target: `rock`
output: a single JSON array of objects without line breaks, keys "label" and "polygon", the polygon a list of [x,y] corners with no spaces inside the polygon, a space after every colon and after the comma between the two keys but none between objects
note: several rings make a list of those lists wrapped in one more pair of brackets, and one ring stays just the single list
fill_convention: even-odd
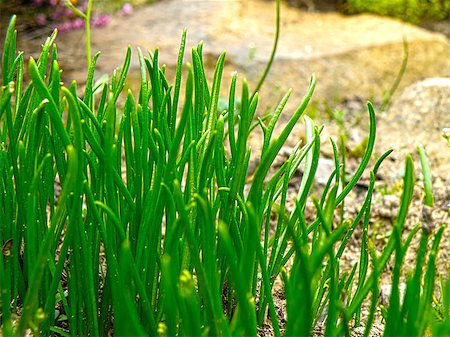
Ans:
[{"label": "rock", "polygon": [[393,194],[389,194],[385,195],[381,195],[378,202],[372,205],[372,211],[376,216],[381,217],[387,219],[395,219],[398,214],[398,210],[400,203],[399,197]]},{"label": "rock", "polygon": [[399,131],[403,134],[410,136],[399,139],[403,144],[416,144],[418,140],[422,141],[431,138],[437,141],[443,145],[445,144],[442,134],[444,129],[450,127],[450,78],[430,78],[423,81],[415,83],[406,88],[394,102],[389,111],[387,119],[389,123],[403,126]]},{"label": "rock", "polygon": [[[282,3],[281,14],[281,33],[277,57],[261,96],[266,98],[265,104],[274,106],[288,87],[295,89],[291,102],[295,107],[305,92],[311,73],[317,73],[318,83],[314,99],[352,98],[356,96],[381,98],[384,91],[390,88],[401,66],[403,49],[403,38],[407,39],[410,51],[408,68],[401,83],[402,87],[427,77],[450,75],[450,42],[442,35],[391,19],[368,15],[346,16],[335,13],[313,13],[294,8]],[[223,1],[165,0],[135,10],[132,15],[125,17],[116,15],[108,26],[92,30],[92,51],[102,50],[98,65],[98,75],[111,72],[115,67],[121,66],[127,46],[140,47],[145,51],[160,47],[160,60],[168,65],[168,73],[175,67],[179,43],[183,28],[188,27],[188,36],[186,58],[189,59],[190,51],[200,40],[204,40],[204,51],[207,67],[212,68],[220,52],[227,50],[226,78],[235,69],[246,76],[254,87],[264,68],[271,52],[275,27],[275,6],[273,2],[249,0]],[[66,79],[85,79],[84,34],[81,30],[61,34],[57,40],[59,54]],[[133,77],[138,78],[138,61],[134,51],[132,66]]]},{"label": "rock", "polygon": [[[380,301],[382,305],[386,308],[389,306],[390,297],[392,292],[392,284],[382,284],[380,287]],[[398,286],[399,293],[400,299],[400,304],[404,303],[403,302],[404,296],[406,292],[406,284],[402,281]]]},{"label": "rock", "polygon": [[450,181],[450,149],[446,140],[443,136],[443,130],[450,126],[450,78],[430,78],[409,86],[394,100],[393,104],[387,113],[381,117],[379,132],[378,134],[383,138],[383,143],[387,144],[397,150],[397,157],[402,156],[407,152],[416,153],[416,147],[420,144],[425,147],[431,166],[432,173],[441,177],[446,181]]},{"label": "rock", "polygon": [[329,159],[320,157],[318,163],[317,171],[316,172],[315,179],[316,183],[322,186],[326,185],[331,175],[334,171],[335,169],[335,165],[334,160]]}]

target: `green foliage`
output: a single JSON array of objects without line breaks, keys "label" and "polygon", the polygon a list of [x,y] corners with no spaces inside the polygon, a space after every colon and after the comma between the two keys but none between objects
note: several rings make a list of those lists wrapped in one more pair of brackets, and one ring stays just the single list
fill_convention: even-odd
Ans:
[{"label": "green foliage", "polygon": [[368,12],[386,16],[396,17],[409,22],[417,23],[424,19],[441,20],[448,18],[450,11],[450,0],[347,0],[346,8],[349,12],[354,13]]},{"label": "green foliage", "polygon": [[[54,34],[44,43],[39,58],[26,63],[22,53],[17,53],[13,17],[7,33],[2,60],[2,80],[0,88],[0,237],[4,257],[0,260],[1,326],[3,336],[23,336],[29,328],[37,336],[61,335],[174,336],[255,336],[266,321],[270,321],[275,336],[310,335],[324,313],[325,334],[331,336],[347,334],[352,327],[364,324],[368,336],[376,314],[379,280],[390,259],[395,258],[393,285],[399,284],[405,251],[418,230],[418,226],[404,238],[403,232],[415,182],[412,158],[407,155],[401,206],[391,237],[378,253],[368,234],[372,227],[370,216],[371,204],[378,168],[391,151],[382,155],[370,170],[370,184],[355,219],[343,217],[344,201],[369,166],[376,137],[376,115],[372,105],[368,104],[370,128],[359,167],[345,180],[345,149],[340,154],[333,140],[335,168],[319,199],[311,195],[320,154],[320,129],[304,114],[316,84],[314,75],[303,99],[284,127],[276,126],[290,95],[289,90],[269,118],[255,122],[259,94],[251,94],[247,82],[243,80],[240,98],[236,97],[237,74],[232,77],[226,109],[218,108],[225,52],[218,58],[212,83],[208,83],[202,58],[203,44],[191,49],[192,65],[184,65],[186,33],[182,37],[174,85],[169,83],[159,62],[158,49],[146,56],[138,49],[141,77],[139,94],[123,91],[131,59],[131,49],[127,50],[123,65],[110,79],[94,84],[95,67],[99,54],[92,57],[83,95],[79,96],[76,81],[64,88],[61,83]],[[392,292],[386,319],[386,333],[423,336],[429,327],[438,334],[448,322],[448,291],[443,293],[440,305],[432,306],[436,269],[436,256],[443,229],[442,225],[435,233],[423,232],[415,270],[407,282],[407,290],[402,302],[398,291]],[[273,162],[299,121],[306,123],[305,144],[299,144],[281,167],[275,168]],[[339,261],[358,227],[361,232],[359,261],[351,271],[344,271]],[[286,303],[287,320],[285,326],[276,309],[273,296],[277,277],[282,279]],[[304,173],[292,207],[287,203],[290,181],[301,164]],[[262,153],[252,153],[247,140],[255,126],[263,130]],[[252,180],[249,176],[249,161],[257,155],[259,162]],[[362,305],[370,301],[369,318],[362,322]],[[313,202],[316,211],[306,218],[306,202]],[[23,78],[26,71],[32,81],[25,86]],[[59,179],[62,188],[59,196],[54,181]],[[448,282],[440,280],[441,289],[448,289]],[[431,251],[426,250],[428,239],[433,241]]]},{"label": "green foliage", "polygon": [[449,148],[450,146],[450,128],[444,128],[442,131],[442,134],[443,138],[447,141]]},{"label": "green foliage", "polygon": [[423,20],[443,20],[448,18],[450,14],[450,0],[286,0],[286,2],[295,6],[312,10],[319,8],[335,8],[349,14],[364,13],[372,13],[384,16],[388,16],[397,18],[414,23],[419,23]]}]

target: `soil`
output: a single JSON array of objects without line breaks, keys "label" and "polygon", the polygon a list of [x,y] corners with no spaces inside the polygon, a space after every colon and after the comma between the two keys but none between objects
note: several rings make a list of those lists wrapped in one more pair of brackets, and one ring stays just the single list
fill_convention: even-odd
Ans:
[{"label": "soil", "polygon": [[[418,157],[414,154],[417,182],[403,233],[403,240],[418,223],[425,231],[433,233],[443,224],[447,225],[442,239],[437,261],[438,276],[448,277],[450,268],[450,231],[448,227],[450,220],[449,212],[450,190],[450,178],[447,173],[438,169],[433,172],[433,188],[435,200],[435,206],[431,208],[424,206],[423,202],[424,194]],[[369,231],[369,236],[380,252],[387,242],[398,214],[402,192],[402,171],[405,164],[405,149],[395,152],[383,163],[377,176],[373,198]],[[350,154],[361,142],[368,133],[367,126],[362,122],[353,122],[366,120],[367,108],[362,98],[338,103],[335,107],[335,111],[346,111],[344,123],[321,116],[316,117],[316,123],[325,125],[324,135],[322,139],[322,158],[332,161],[332,149],[329,143],[329,137],[337,141],[343,132],[347,137],[347,150]],[[345,200],[345,209],[344,218],[353,220],[365,200],[369,178],[365,173],[361,180]],[[361,229],[357,229],[354,234],[340,262],[342,272],[348,272],[355,264],[359,263],[361,240]],[[383,304],[387,307],[391,282],[393,265],[391,261],[383,272],[380,282],[380,297]],[[405,258],[404,271],[412,271],[415,266],[415,261],[420,235],[420,231],[413,240]],[[275,288],[274,299],[281,318],[287,314],[280,308],[284,308],[285,304],[281,281],[278,285],[280,289]],[[301,181],[301,170],[292,179],[288,204],[292,210],[294,200]],[[376,151],[378,155],[390,148],[392,144],[384,141],[383,128],[378,128]],[[346,166],[349,177],[355,171],[360,161],[360,154],[356,154],[347,158]],[[380,310],[369,336],[381,336],[384,327]],[[330,172],[325,170],[316,179],[315,195],[320,198],[320,191]],[[288,146],[281,151],[281,156],[277,159],[280,164],[291,154],[292,147]],[[260,336],[270,336],[274,335],[269,324],[260,330]],[[316,211],[311,203],[306,210],[306,217],[315,218]],[[323,325],[319,324],[315,327],[313,336],[323,336]],[[352,330],[352,336],[362,336],[364,331],[363,327],[357,327]],[[369,167],[374,164],[376,153]],[[450,156],[450,148],[442,150],[448,151]],[[329,107],[322,107],[323,111]],[[280,318],[281,323],[286,321]]]}]

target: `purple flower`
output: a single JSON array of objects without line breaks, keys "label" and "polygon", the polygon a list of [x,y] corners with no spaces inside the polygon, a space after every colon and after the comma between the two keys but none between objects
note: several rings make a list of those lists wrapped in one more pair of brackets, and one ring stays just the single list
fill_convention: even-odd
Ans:
[{"label": "purple flower", "polygon": [[33,0],[33,5],[38,7],[42,5],[43,4],[43,0]]},{"label": "purple flower", "polygon": [[72,27],[70,22],[64,22],[62,23],[57,25],[56,28],[57,28],[59,32],[66,32],[72,30]]},{"label": "purple flower", "polygon": [[120,14],[124,16],[128,16],[128,15],[132,14],[133,10],[133,8],[132,4],[128,3],[125,3],[121,9],[120,12]]},{"label": "purple flower", "polygon": [[55,6],[59,4],[57,3],[60,1],[56,0],[50,0],[48,1],[51,6]]},{"label": "purple flower", "polygon": [[111,16],[109,15],[101,15],[94,19],[93,24],[94,27],[101,27],[105,26],[111,22]]},{"label": "purple flower", "polygon": [[75,17],[75,13],[70,9],[66,7],[63,7],[62,11],[60,12],[62,12],[62,16],[65,17]]},{"label": "purple flower", "polygon": [[47,20],[46,15],[41,13],[41,14],[36,15],[35,20],[36,24],[40,26],[45,26],[47,22]]},{"label": "purple flower", "polygon": [[80,29],[84,27],[85,23],[85,21],[84,20],[80,18],[77,18],[71,23],[72,29]]}]

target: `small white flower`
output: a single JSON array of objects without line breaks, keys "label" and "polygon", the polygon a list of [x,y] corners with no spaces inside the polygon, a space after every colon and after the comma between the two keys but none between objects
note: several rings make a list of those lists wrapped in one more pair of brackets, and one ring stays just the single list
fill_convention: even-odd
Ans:
[{"label": "small white flower", "polygon": [[448,146],[450,147],[450,129],[448,126],[447,128],[443,128],[442,131],[442,135],[444,139],[448,142]]}]

